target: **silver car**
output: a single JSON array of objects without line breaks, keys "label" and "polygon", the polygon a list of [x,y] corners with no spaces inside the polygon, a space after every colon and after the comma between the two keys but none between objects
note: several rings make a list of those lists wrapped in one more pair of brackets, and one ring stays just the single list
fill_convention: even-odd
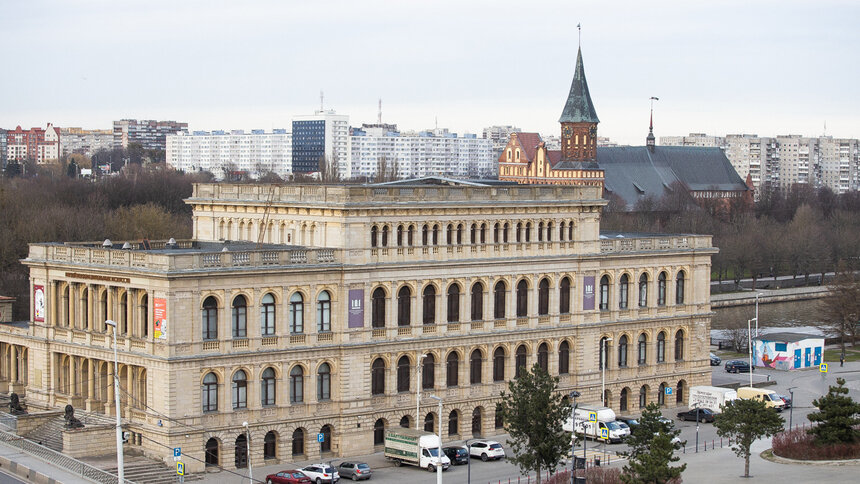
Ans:
[{"label": "silver car", "polygon": [[337,469],[341,478],[350,478],[354,481],[369,479],[372,477],[372,471],[369,465],[363,462],[353,462],[345,461],[340,464]]}]

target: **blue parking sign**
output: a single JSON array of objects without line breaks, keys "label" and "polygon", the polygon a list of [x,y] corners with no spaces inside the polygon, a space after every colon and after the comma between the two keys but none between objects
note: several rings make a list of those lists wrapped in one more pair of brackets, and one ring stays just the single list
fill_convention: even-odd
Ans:
[{"label": "blue parking sign", "polygon": [[670,387],[665,387],[665,394],[668,395],[672,395],[673,393],[673,389]]},{"label": "blue parking sign", "polygon": [[177,448],[173,448],[173,456],[176,457],[180,457],[181,455],[181,448],[179,447],[175,447]]},{"label": "blue parking sign", "polygon": [[320,443],[324,442],[324,434],[322,433],[318,433],[317,436],[317,441]]}]

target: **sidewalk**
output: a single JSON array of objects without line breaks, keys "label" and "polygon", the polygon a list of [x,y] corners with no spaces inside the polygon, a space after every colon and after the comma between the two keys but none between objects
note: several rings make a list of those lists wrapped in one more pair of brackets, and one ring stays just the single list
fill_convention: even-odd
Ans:
[{"label": "sidewalk", "polygon": [[0,467],[9,474],[21,477],[24,481],[40,484],[71,484],[84,483],[89,484],[95,482],[78,475],[67,471],[8,445],[0,441]]}]

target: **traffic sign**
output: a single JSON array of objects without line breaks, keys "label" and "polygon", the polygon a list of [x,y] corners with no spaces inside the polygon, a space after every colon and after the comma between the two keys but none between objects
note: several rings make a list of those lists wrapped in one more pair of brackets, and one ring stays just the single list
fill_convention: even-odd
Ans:
[{"label": "traffic sign", "polygon": [[827,373],[828,369],[828,364],[826,363],[821,363],[820,366],[819,371],[822,373]]},{"label": "traffic sign", "polygon": [[592,422],[596,422],[597,420],[597,413],[595,412],[589,412],[589,421]]},{"label": "traffic sign", "polygon": [[182,462],[177,462],[177,474],[180,476],[184,476],[185,474],[185,464]]},{"label": "traffic sign", "polygon": [[602,428],[601,431],[601,438],[605,440],[608,439],[608,429],[604,428]]},{"label": "traffic sign", "polygon": [[673,393],[673,389],[670,387],[665,387],[665,393],[667,396],[671,396]]},{"label": "traffic sign", "polygon": [[179,462],[181,459],[181,448],[177,447],[178,448],[173,448],[173,455],[174,461]]},{"label": "traffic sign", "polygon": [[324,434],[322,433],[318,433],[317,436],[317,441],[320,443],[324,442]]}]

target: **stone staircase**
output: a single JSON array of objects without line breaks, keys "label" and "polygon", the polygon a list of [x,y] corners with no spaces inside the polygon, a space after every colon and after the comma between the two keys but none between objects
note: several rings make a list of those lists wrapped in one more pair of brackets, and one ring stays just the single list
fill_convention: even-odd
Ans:
[{"label": "stone staircase", "polygon": [[63,446],[63,438],[62,433],[65,423],[63,416],[58,416],[48,420],[47,422],[28,433],[25,437],[30,440],[58,452],[62,452]]},{"label": "stone staircase", "polygon": [[[169,467],[162,463],[143,456],[127,455],[124,456],[124,478],[136,484],[158,484],[178,482],[178,476],[174,467]],[[112,466],[107,466],[107,462],[92,462],[92,464],[116,476],[117,472],[116,462],[114,461]],[[184,476],[184,482],[197,481],[204,479],[202,474],[194,474]]]}]

